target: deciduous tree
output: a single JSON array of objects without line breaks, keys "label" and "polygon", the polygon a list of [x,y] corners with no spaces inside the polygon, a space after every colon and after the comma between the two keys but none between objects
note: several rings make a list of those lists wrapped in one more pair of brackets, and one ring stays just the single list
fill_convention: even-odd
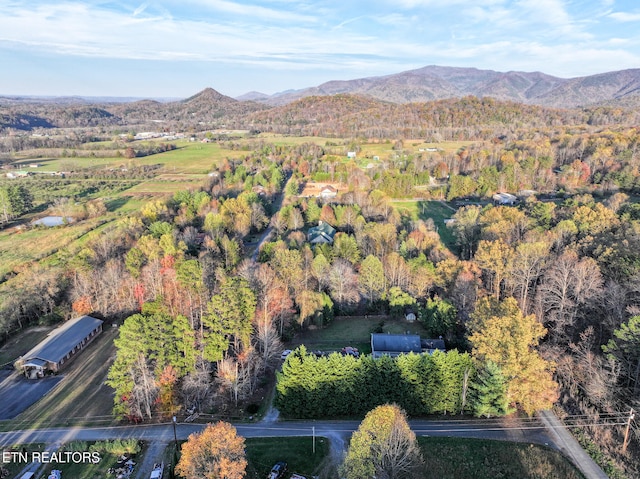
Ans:
[{"label": "deciduous tree", "polygon": [[352,436],[347,454],[340,468],[341,477],[346,477],[350,479],[369,479],[373,477],[381,479],[394,479],[419,477],[419,469],[423,461],[415,435],[408,425],[405,413],[396,405],[385,405],[377,407],[368,413],[357,430]]},{"label": "deciduous tree", "polygon": [[175,471],[182,476],[189,479],[240,479],[244,478],[247,465],[245,454],[244,438],[238,435],[236,429],[230,424],[220,421],[214,425],[210,424],[200,433],[191,434],[187,442],[182,445],[180,460],[177,465]]}]

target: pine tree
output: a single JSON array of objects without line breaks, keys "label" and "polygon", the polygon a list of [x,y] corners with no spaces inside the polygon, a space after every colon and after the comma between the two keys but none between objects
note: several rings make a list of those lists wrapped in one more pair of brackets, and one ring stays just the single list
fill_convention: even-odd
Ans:
[{"label": "pine tree", "polygon": [[498,366],[493,361],[487,361],[479,372],[477,377],[472,386],[472,405],[474,416],[481,417],[504,416],[514,411],[509,405],[509,401],[507,395],[507,385],[506,380]]}]

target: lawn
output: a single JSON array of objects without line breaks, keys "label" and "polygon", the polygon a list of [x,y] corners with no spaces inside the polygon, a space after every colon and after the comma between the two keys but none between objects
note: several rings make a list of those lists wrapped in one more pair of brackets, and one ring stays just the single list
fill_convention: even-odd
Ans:
[{"label": "lawn", "polygon": [[319,473],[323,468],[328,467],[329,441],[325,438],[316,436],[315,445],[315,455],[313,451],[312,437],[282,437],[280,438],[247,438],[245,443],[248,463],[246,479],[262,479],[266,477],[274,464],[280,461],[286,462],[290,473],[298,473],[310,477]]},{"label": "lawn", "polygon": [[[106,477],[115,477],[117,476],[108,474],[108,469],[117,466],[118,460],[122,453],[128,449],[124,448],[120,451],[105,451],[102,447],[101,450],[97,452],[99,461],[94,463],[93,460],[95,456],[87,457],[86,460],[69,461],[68,463],[59,463],[47,465],[45,470],[48,475],[54,469],[60,470],[62,478],[85,479],[103,479]],[[99,443],[93,442],[76,441],[70,444],[66,444],[58,451],[62,452],[67,451],[71,452],[75,451],[83,453],[92,453],[92,446],[106,443],[104,441]],[[138,453],[127,456],[138,464],[134,469],[131,478],[135,477],[137,470],[142,461],[145,451],[144,444],[138,441],[138,448],[142,447]],[[111,443],[114,441],[106,441]]]},{"label": "lawn", "polygon": [[111,414],[113,403],[113,390],[104,384],[108,370],[115,356],[115,349],[113,342],[119,331],[106,325],[104,332],[63,371],[64,379],[48,394],[16,418],[2,424],[2,430],[77,425],[89,425],[94,426],[116,424]]},{"label": "lawn", "polygon": [[37,326],[22,331],[14,336],[10,337],[9,341],[0,348],[0,366],[12,362],[20,356],[26,353],[46,337],[54,327],[51,326]]},{"label": "lawn", "polygon": [[[1,468],[9,473],[7,476],[0,476],[10,478],[18,477],[18,475],[30,462],[23,462],[18,456],[14,456],[17,460],[4,462],[0,463]],[[2,451],[13,452],[27,453],[27,458],[30,458],[32,452],[40,452],[45,450],[45,444],[35,443],[34,444],[18,445],[4,449]]]},{"label": "lawn", "polygon": [[346,346],[357,347],[361,353],[367,354],[371,353],[370,334],[374,332],[381,332],[393,334],[403,334],[407,332],[425,337],[426,332],[421,323],[417,322],[410,323],[404,320],[391,319],[387,316],[354,316],[352,317],[338,317],[325,328],[309,329],[299,334],[286,346],[292,349],[302,344],[306,346],[308,350],[337,351]]},{"label": "lawn", "polygon": [[433,219],[434,224],[437,230],[441,240],[450,250],[454,251],[456,247],[455,242],[455,238],[449,228],[444,224],[444,220],[451,217],[456,212],[441,202],[437,201],[415,200],[393,200],[393,206],[400,211],[408,212],[413,218],[425,220],[429,218]]},{"label": "lawn", "polygon": [[543,446],[519,443],[459,438],[442,438],[420,437],[418,439],[425,461],[423,478],[472,479],[516,478],[521,479],[580,479],[584,477],[559,452]]}]

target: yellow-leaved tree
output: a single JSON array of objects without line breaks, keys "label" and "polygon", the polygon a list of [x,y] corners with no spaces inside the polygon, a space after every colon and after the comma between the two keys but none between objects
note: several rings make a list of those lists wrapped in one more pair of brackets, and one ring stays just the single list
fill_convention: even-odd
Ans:
[{"label": "yellow-leaved tree", "polygon": [[552,362],[543,359],[536,348],[547,331],[536,319],[534,315],[524,316],[514,297],[499,301],[494,298],[486,297],[479,300],[469,325],[472,334],[469,339],[473,347],[473,355],[483,361],[491,361],[499,367],[507,382],[507,396],[510,403],[517,405],[529,415],[538,410],[549,409],[558,397],[558,386],[552,376],[555,366]]},{"label": "yellow-leaved tree", "polygon": [[347,453],[343,463],[340,468],[341,477],[352,479],[369,479],[373,477],[392,479],[420,477],[420,466],[424,463],[415,435],[408,425],[405,413],[399,406],[386,404],[369,411],[360,425],[357,431],[353,433]]}]

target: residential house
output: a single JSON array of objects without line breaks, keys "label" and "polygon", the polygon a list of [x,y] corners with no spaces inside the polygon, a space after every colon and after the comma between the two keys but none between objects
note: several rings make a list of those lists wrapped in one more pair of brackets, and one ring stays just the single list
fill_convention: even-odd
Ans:
[{"label": "residential house", "polygon": [[396,357],[402,354],[414,353],[419,354],[422,352],[420,336],[416,335],[396,335],[380,333],[371,333],[371,343],[372,355],[374,359],[384,356]]},{"label": "residential house", "polygon": [[331,185],[326,185],[321,189],[319,194],[318,197],[319,197],[326,200],[327,199],[331,199],[336,197],[338,193],[337,189]]},{"label": "residential house", "polygon": [[309,243],[314,244],[332,244],[336,231],[333,227],[323,221],[319,221],[318,226],[310,228],[308,231],[307,236]]},{"label": "residential house", "polygon": [[514,205],[517,201],[517,197],[511,194],[507,193],[498,193],[494,195],[493,196],[493,202],[499,205]]}]

